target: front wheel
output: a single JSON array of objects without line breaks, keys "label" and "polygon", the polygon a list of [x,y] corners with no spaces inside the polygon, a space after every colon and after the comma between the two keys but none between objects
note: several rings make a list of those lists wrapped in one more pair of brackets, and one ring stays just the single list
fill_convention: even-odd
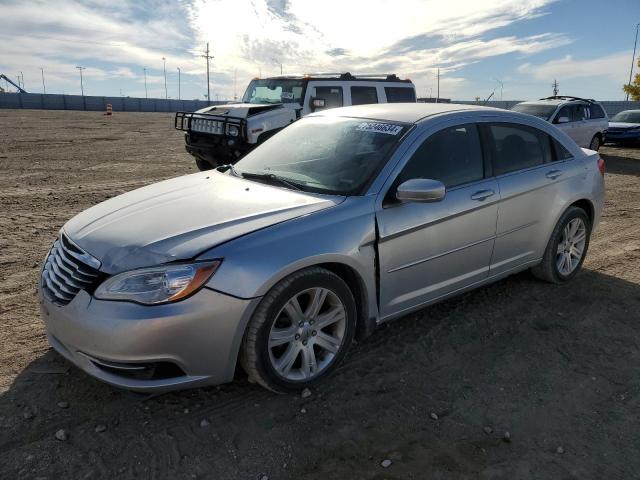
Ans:
[{"label": "front wheel", "polygon": [[328,270],[316,266],[295,273],[284,279],[271,289],[260,303],[249,324],[243,340],[240,361],[244,369],[251,378],[266,388],[276,392],[285,392],[304,388],[315,384],[330,373],[340,363],[353,339],[356,320],[356,308],[353,294],[342,279]]},{"label": "front wheel", "polygon": [[579,271],[586,256],[591,232],[591,225],[588,215],[579,207],[569,207],[561,217],[554,229],[545,251],[542,262],[537,266],[532,268],[532,272],[536,277],[549,282],[558,284],[570,281]]},{"label": "front wheel", "polygon": [[596,151],[598,151],[602,143],[600,135],[595,135],[592,139],[589,146],[589,149]]},{"label": "front wheel", "polygon": [[211,164],[207,161],[197,158],[195,160],[198,169],[201,171],[211,170],[213,168]]}]

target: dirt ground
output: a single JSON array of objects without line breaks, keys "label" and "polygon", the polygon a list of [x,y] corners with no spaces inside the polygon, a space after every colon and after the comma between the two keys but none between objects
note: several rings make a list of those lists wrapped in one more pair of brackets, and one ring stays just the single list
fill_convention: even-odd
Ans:
[{"label": "dirt ground", "polygon": [[[539,479],[628,479],[640,477],[640,149],[603,148],[608,196],[603,219],[593,238],[583,272],[567,287],[544,284],[524,273],[426,309],[380,328],[369,338],[353,347],[342,367],[309,397],[274,395],[249,382],[240,373],[232,384],[147,398],[116,390],[95,380],[63,361],[47,344],[34,295],[41,262],[60,227],[76,213],[102,200],[157,180],[195,171],[194,162],[184,151],[183,140],[168,114],[118,113],[110,119],[94,112],[0,111],[0,478],[93,479],[129,478],[294,479],[456,479],[460,478]],[[61,428],[68,434],[65,442],[54,437]]]}]

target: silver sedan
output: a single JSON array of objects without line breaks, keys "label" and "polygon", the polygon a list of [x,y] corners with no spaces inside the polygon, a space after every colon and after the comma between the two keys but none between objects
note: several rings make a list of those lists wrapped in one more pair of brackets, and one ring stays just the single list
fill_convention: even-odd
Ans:
[{"label": "silver sedan", "polygon": [[339,364],[354,339],[364,337],[378,325],[438,301],[526,269],[547,282],[566,283],[578,273],[586,255],[591,233],[599,220],[604,198],[604,162],[596,152],[579,148],[569,137],[541,119],[513,112],[471,106],[434,104],[384,104],[333,109],[298,120],[234,165],[160,182],[119,196],[85,210],[64,225],[43,266],[40,287],[41,310],[51,346],[85,372],[113,385],[140,391],[160,391],[232,381],[238,361],[250,377],[269,389],[281,392],[311,386],[325,377]]}]

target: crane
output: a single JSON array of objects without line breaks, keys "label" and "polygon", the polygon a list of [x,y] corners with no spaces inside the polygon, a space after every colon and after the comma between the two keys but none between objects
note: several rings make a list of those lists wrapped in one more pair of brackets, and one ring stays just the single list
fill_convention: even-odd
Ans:
[{"label": "crane", "polygon": [[28,93],[28,92],[15,83],[5,75],[4,74],[0,74],[0,80],[4,80],[12,85],[17,89],[19,93]]}]

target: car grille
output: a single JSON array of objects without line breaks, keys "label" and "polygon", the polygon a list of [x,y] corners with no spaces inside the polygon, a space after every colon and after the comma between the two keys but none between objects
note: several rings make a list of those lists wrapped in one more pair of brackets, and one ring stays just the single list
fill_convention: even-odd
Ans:
[{"label": "car grille", "polygon": [[59,305],[66,305],[73,300],[80,290],[93,291],[102,278],[102,274],[98,269],[100,262],[82,250],[70,241],[65,235],[61,234],[59,238],[54,244],[49,253],[43,267],[41,285],[43,291],[50,300]]}]

